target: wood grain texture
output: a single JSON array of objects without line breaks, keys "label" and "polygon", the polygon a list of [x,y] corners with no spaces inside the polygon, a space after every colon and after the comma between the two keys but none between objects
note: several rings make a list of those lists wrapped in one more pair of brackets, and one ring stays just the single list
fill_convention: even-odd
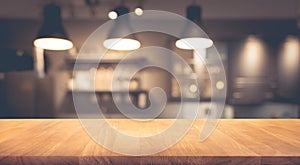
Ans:
[{"label": "wood grain texture", "polygon": [[[181,141],[172,147],[162,152],[148,156],[126,156],[117,154],[105,149],[92,140],[87,134],[81,126],[79,120],[75,119],[2,119],[0,122],[0,164],[300,164],[300,119],[269,119],[265,120],[249,119],[221,119],[217,128],[211,136],[204,142],[199,142],[199,133],[204,120],[197,120],[191,129]],[[151,132],[160,130],[175,121],[170,119],[158,119],[147,126],[142,126],[138,125],[134,122],[124,119],[110,119],[107,121],[116,127],[116,128],[129,134],[138,132],[139,135],[147,135]]]}]

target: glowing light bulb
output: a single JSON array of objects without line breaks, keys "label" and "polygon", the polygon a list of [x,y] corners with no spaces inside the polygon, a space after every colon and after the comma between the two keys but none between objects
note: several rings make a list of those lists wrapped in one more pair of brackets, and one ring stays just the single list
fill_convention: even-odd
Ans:
[{"label": "glowing light bulb", "polygon": [[136,15],[141,16],[143,13],[143,9],[141,7],[137,7],[137,9],[136,7],[134,11]]},{"label": "glowing light bulb", "polygon": [[216,87],[219,91],[220,90],[224,89],[225,85],[223,81],[219,81],[216,83]]},{"label": "glowing light bulb", "polygon": [[118,16],[116,12],[115,11],[111,11],[108,13],[108,17],[113,20],[114,18],[115,20]]}]

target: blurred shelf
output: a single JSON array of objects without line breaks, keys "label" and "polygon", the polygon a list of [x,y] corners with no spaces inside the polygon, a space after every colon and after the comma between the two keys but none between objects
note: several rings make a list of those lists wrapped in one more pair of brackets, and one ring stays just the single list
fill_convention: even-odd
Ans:
[{"label": "blurred shelf", "polygon": [[89,93],[102,94],[109,94],[113,93],[124,94],[128,93],[133,94],[139,94],[143,93],[147,94],[149,92],[145,90],[140,90],[124,91],[126,90],[122,91],[100,91],[84,90],[70,90],[67,92],[72,93],[84,93],[91,94]]},{"label": "blurred shelf", "polygon": [[109,59],[103,60],[99,61],[101,60],[91,59],[66,59],[67,63],[75,65],[73,64],[83,64],[90,65],[88,64],[92,65],[97,64],[97,65],[102,64],[121,64],[119,63],[126,64],[132,64],[143,63],[147,62],[147,59],[143,58],[136,58],[132,59]]},{"label": "blurred shelf", "polygon": [[66,62],[68,70],[74,70],[75,64],[76,66],[76,70],[88,70],[92,68],[99,68],[99,67],[104,65],[107,66],[114,66],[114,67],[118,65],[118,66],[122,65],[131,66],[142,66],[147,64],[148,63],[146,58],[142,58],[126,59],[109,59],[104,60],[88,59],[74,59],[68,58],[70,59],[66,59]]},{"label": "blurred shelf", "polygon": [[198,76],[194,73],[176,73],[175,75],[180,78],[190,79],[195,80],[197,77]]},{"label": "blurred shelf", "polygon": [[203,100],[195,98],[185,98],[175,97],[171,97],[169,100],[169,102],[198,102],[203,101]]}]

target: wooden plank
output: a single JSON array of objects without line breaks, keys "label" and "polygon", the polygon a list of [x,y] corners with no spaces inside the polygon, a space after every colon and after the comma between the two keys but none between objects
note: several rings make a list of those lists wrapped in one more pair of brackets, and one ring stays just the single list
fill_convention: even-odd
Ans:
[{"label": "wooden plank", "polygon": [[[90,138],[81,126],[79,120],[75,119],[2,119],[0,122],[0,164],[53,164],[57,163],[64,164],[70,163],[71,164],[121,164],[125,162],[132,164],[172,164],[176,163],[189,164],[239,164],[243,163],[250,164],[300,164],[300,119],[269,119],[265,120],[253,119],[222,119],[213,134],[204,142],[199,142],[199,136],[204,120],[197,120],[191,129],[181,141],[165,151],[153,155],[145,156],[126,156],[114,153],[102,147]],[[107,121],[117,129],[127,134],[137,136],[147,136],[162,131],[175,121],[172,119],[159,119],[147,122],[141,122],[123,119],[108,119]]]}]

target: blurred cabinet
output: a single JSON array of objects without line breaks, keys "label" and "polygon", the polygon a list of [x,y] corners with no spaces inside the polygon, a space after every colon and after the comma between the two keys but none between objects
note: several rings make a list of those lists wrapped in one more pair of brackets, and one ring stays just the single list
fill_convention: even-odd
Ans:
[{"label": "blurred cabinet", "polygon": [[[136,63],[144,62],[145,59],[138,59],[126,60],[126,62],[119,63],[122,60],[104,60],[100,63],[96,60],[89,60],[79,59],[76,63],[76,70],[70,74],[72,74],[69,84],[70,89],[79,90],[86,90],[105,91],[112,91],[112,83],[114,83],[113,90],[117,90],[121,91],[125,90],[129,90],[133,91],[141,89],[141,77],[142,72],[136,73],[131,79],[130,75],[135,72]],[[70,68],[74,69],[73,68],[75,61],[73,60],[69,60]],[[118,67],[118,71],[116,73],[116,67]]]},{"label": "blurred cabinet", "polygon": [[[70,77],[68,91],[69,89],[69,94],[73,92],[80,95],[87,95],[87,102],[99,104],[103,112],[108,114],[115,113],[119,113],[118,109],[115,104],[115,102],[121,103],[131,104],[131,103],[140,108],[145,108],[149,103],[147,90],[143,89],[142,84],[143,70],[136,73],[131,77],[135,70],[136,64],[140,64],[146,62],[146,59],[140,58],[130,59],[125,61],[117,60],[102,60],[100,64],[99,61],[95,60],[81,59],[75,61],[71,59],[67,61],[71,68],[76,65],[76,70],[72,72]],[[125,97],[128,91],[131,100],[127,100]],[[92,92],[95,92],[97,98],[92,98]],[[114,92],[114,96],[117,98],[112,99],[112,92]],[[69,98],[73,95],[68,95]]]},{"label": "blurred cabinet", "polygon": [[[212,88],[216,88],[216,90],[222,90],[226,89],[226,82],[218,82],[223,84],[217,88],[216,84],[212,84],[211,77],[217,77],[224,72],[226,78],[227,74],[227,67],[228,45],[224,42],[215,42],[214,45],[216,47],[211,47],[207,49],[200,50],[198,55],[193,51],[183,50],[186,52],[182,52],[182,50],[177,50],[178,54],[182,55],[182,59],[186,62],[184,63],[179,63],[173,62],[173,70],[177,76],[178,75],[179,79],[184,80],[181,88],[175,78],[173,76],[172,83],[172,100],[179,101],[181,96],[192,101],[200,101],[194,99],[199,97],[197,91],[199,92],[201,101],[210,101],[212,94]],[[223,66],[215,65],[221,60]]]},{"label": "blurred cabinet", "polygon": [[274,97],[274,89],[276,85],[276,83],[269,79],[271,78],[266,76],[267,77],[234,77],[231,81],[231,89],[229,94],[230,96],[230,103],[235,104],[261,104],[265,102],[265,101],[272,100]]},{"label": "blurred cabinet", "polygon": [[235,111],[234,112],[235,117],[238,118],[299,118],[299,111],[300,113],[299,105],[292,104],[286,103],[279,103],[270,102],[260,105],[250,105],[246,106],[242,105],[238,105],[234,106]]}]

